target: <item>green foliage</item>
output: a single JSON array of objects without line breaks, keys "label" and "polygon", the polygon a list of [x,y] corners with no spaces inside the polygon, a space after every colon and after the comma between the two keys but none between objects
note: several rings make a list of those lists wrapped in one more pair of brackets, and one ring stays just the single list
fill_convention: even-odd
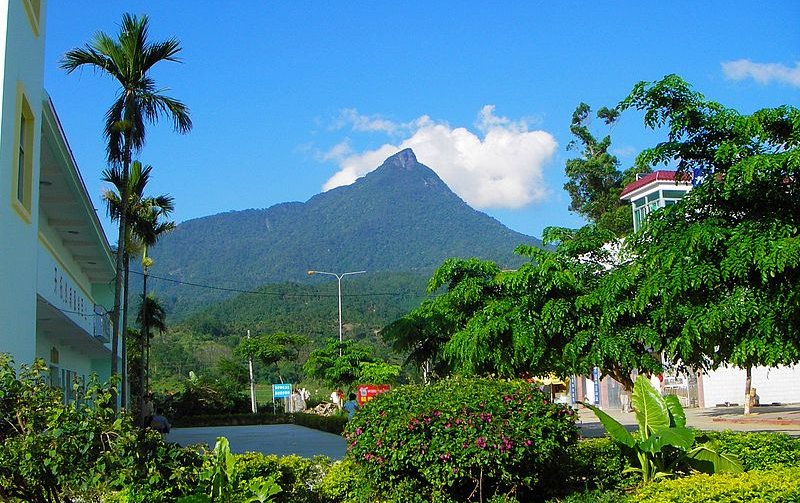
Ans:
[{"label": "green foliage", "polygon": [[202,375],[198,375],[190,370],[189,377],[181,382],[182,389],[170,395],[167,400],[161,401],[161,410],[173,418],[179,419],[195,415],[199,415],[212,413],[217,414],[243,412],[249,410],[249,398],[244,393],[240,383],[225,379],[215,379]]},{"label": "green foliage", "polygon": [[312,351],[304,366],[307,376],[324,382],[333,388],[352,388],[360,378],[362,372],[361,367],[363,363],[371,363],[375,362],[372,348],[364,344],[360,344],[351,340],[338,341],[337,339],[331,338],[324,347]]},{"label": "green foliage", "polygon": [[304,413],[296,413],[291,415],[294,424],[334,434],[341,435],[347,422],[347,416],[342,414],[330,416],[325,416],[314,414]]},{"label": "green foliage", "polygon": [[[172,323],[169,332],[154,336],[151,353],[153,389],[177,391],[190,369],[209,377],[222,379],[233,367],[220,368],[220,361],[236,358],[232,351],[245,337],[247,328],[253,333],[268,334],[281,333],[302,335],[309,342],[288,360],[281,360],[275,365],[265,366],[256,364],[254,369],[257,382],[301,382],[305,377],[302,365],[314,349],[324,346],[326,339],[339,331],[336,310],[336,282],[324,282],[313,286],[296,284],[268,285],[260,288],[257,294],[244,294],[214,306],[177,324]],[[424,295],[426,277],[415,273],[374,273],[348,279],[348,289],[343,302],[344,335],[346,339],[373,346],[374,355],[390,363],[399,363],[399,357],[376,336],[380,329],[412,308]],[[246,375],[247,366],[241,363],[236,373]],[[160,283],[155,280],[160,293]]]},{"label": "green foliage", "polygon": [[111,394],[109,386],[101,386],[93,379],[84,386],[74,382],[75,401],[63,406],[60,390],[50,387],[45,361],[37,360],[30,366],[24,365],[17,372],[11,359],[7,354],[0,354],[0,443],[4,446],[0,451],[0,500],[18,498],[25,501],[40,502],[60,501],[65,493],[91,488],[103,475],[102,461],[114,448],[123,423],[116,419],[110,406]]},{"label": "green foliage", "polygon": [[631,434],[616,420],[595,406],[588,404],[582,404],[594,412],[600,420],[609,435],[617,442],[632,451],[640,467],[632,469],[641,474],[643,483],[647,484],[655,479],[672,476],[686,469],[687,465],[694,469],[708,473],[723,472],[742,472],[741,462],[733,455],[721,452],[718,443],[705,437],[697,435],[695,431],[686,427],[686,418],[682,407],[676,397],[663,397],[651,384],[647,377],[640,375],[635,382],[631,403],[635,411],[639,429]]},{"label": "green foliage", "polygon": [[347,425],[345,436],[349,444],[347,457],[355,462],[374,492],[394,502],[415,493],[417,499],[427,501],[452,498],[462,502],[516,491],[520,494],[532,494],[555,465],[557,454],[576,440],[575,417],[571,409],[548,402],[548,398],[527,382],[480,379],[451,379],[428,386],[402,386],[380,395],[363,406]]},{"label": "green foliage", "polygon": [[635,485],[638,481],[637,476],[629,471],[631,467],[629,458],[619,445],[612,440],[607,438],[583,439],[575,444],[570,446],[563,454],[558,466],[558,472],[550,478],[552,482],[549,492],[562,495],[584,490],[602,490],[621,491]]},{"label": "green foliage", "polygon": [[712,501],[718,503],[739,503],[743,502],[780,503],[800,501],[800,468],[779,468],[766,471],[753,471],[737,474],[716,474],[712,476],[705,474],[696,474],[682,479],[668,480],[646,486],[630,497],[630,503],[680,503],[692,501]]},{"label": "green foliage", "polygon": [[734,432],[730,431],[718,432],[711,431],[706,433],[710,438],[718,442],[723,450],[736,454],[741,461],[745,470],[767,470],[780,467],[795,467],[800,466],[800,439],[781,433],[773,432]]},{"label": "green foliage", "polygon": [[545,503],[623,503],[628,501],[628,497],[623,493],[612,491],[595,490],[586,491],[573,493],[563,498],[560,497],[549,500]]},{"label": "green foliage", "polygon": [[151,501],[174,497],[196,484],[200,457],[193,452],[166,444],[158,433],[134,429],[128,416],[116,417],[111,406],[112,387],[107,384],[100,385],[93,379],[84,384],[76,382],[73,389],[74,401],[64,405],[60,390],[50,387],[45,363],[39,360],[16,371],[8,355],[0,355],[0,444],[0,499],[45,502],[91,498],[108,491],[109,497],[120,497],[130,501]]},{"label": "green foliage", "polygon": [[365,481],[359,471],[356,463],[352,459],[347,458],[332,463],[325,474],[317,489],[321,500],[326,502],[347,503],[359,503],[359,488],[365,485]]},{"label": "green foliage", "polygon": [[[620,237],[631,233],[633,229],[629,205],[619,199],[619,195],[626,184],[634,180],[637,173],[650,171],[650,169],[632,169],[624,173],[619,170],[619,160],[608,152],[611,144],[610,135],[598,140],[589,130],[591,109],[586,103],[580,103],[573,114],[570,131],[577,138],[568,144],[568,150],[581,150],[581,157],[567,160],[565,172],[569,180],[564,186],[571,199],[569,210],[580,214],[599,227],[610,231],[615,235]],[[603,108],[596,115],[608,125],[614,123],[620,111]]]},{"label": "green foliage", "polygon": [[302,336],[280,333],[262,335],[251,338],[245,338],[240,341],[235,351],[241,358],[246,359],[250,356],[254,357],[263,364],[268,366],[275,364],[280,360],[296,358],[300,347],[308,343],[308,339]]},{"label": "green foliage", "polygon": [[385,362],[378,361],[376,362],[362,362],[360,365],[359,382],[371,384],[395,384],[400,376],[401,367],[398,365],[389,364]]},{"label": "green foliage", "polygon": [[[745,368],[756,365],[770,366],[800,362],[800,344],[794,334],[800,332],[800,297],[796,286],[800,277],[800,198],[798,192],[800,169],[800,110],[787,106],[760,110],[748,116],[706,99],[673,74],[657,82],[640,82],[620,105],[621,110],[632,108],[643,112],[646,127],[666,130],[666,139],[640,155],[638,164],[654,166],[661,163],[676,164],[680,175],[700,174],[705,179],[677,204],[651,214],[643,230],[628,243],[636,264],[626,272],[633,288],[607,292],[608,317],[631,316],[645,317],[659,336],[652,348],[664,351],[672,361],[699,368],[715,367],[725,363]],[[624,312],[613,305],[625,297],[632,297]]]},{"label": "green foliage", "polygon": [[229,441],[224,437],[219,437],[210,456],[206,458],[201,475],[201,480],[207,481],[208,485],[208,495],[212,501],[226,502],[230,501],[235,488],[234,480],[236,460],[234,455],[230,451]]},{"label": "green foliage", "polygon": [[275,495],[274,501],[282,503],[315,503],[320,500],[318,494],[320,484],[331,466],[331,461],[323,457],[317,457],[310,459],[297,456],[285,456],[281,457],[250,452],[236,456],[236,480],[239,487],[247,486],[251,480],[272,480],[282,489],[280,493]]},{"label": "green foliage", "polygon": [[641,325],[643,320],[634,318],[616,319],[616,323],[608,323],[604,304],[585,302],[614,271],[608,267],[615,263],[615,253],[606,244],[615,237],[612,232],[591,225],[576,231],[549,227],[545,232],[545,243],[557,245],[554,250],[520,246],[516,251],[530,260],[515,271],[501,271],[496,264],[477,260],[448,259],[436,272],[429,285],[429,293],[447,287],[447,292],[429,299],[408,315],[386,329],[383,335],[396,347],[410,349],[414,363],[432,362],[440,372],[445,371],[442,360],[459,373],[500,376],[589,374],[595,366],[629,387],[633,384],[630,378],[631,371],[661,371],[661,364],[648,349],[652,331]]}]

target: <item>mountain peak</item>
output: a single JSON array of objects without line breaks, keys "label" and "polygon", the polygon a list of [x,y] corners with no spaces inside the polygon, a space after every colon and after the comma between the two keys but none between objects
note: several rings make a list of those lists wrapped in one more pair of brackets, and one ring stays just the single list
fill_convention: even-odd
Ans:
[{"label": "mountain peak", "polygon": [[407,148],[389,157],[385,162],[386,164],[390,164],[395,166],[399,168],[409,169],[419,163],[412,149]]}]

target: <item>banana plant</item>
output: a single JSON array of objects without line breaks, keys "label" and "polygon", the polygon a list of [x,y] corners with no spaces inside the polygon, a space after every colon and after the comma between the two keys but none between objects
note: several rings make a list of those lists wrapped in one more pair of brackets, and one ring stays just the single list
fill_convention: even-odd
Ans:
[{"label": "banana plant", "polygon": [[639,429],[631,433],[621,424],[609,415],[593,405],[579,402],[594,412],[612,439],[625,447],[628,452],[633,452],[639,467],[628,469],[641,473],[643,483],[648,483],[656,479],[675,475],[678,470],[686,467],[706,473],[727,472],[739,473],[743,471],[741,463],[736,456],[720,452],[719,445],[701,433],[686,426],[686,415],[676,395],[662,396],[651,384],[647,378],[640,375],[635,382],[631,402],[635,410]]}]

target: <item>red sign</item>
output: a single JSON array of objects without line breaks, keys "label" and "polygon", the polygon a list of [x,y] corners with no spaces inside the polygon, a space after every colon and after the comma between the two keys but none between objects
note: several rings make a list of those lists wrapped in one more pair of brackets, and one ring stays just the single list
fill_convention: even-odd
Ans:
[{"label": "red sign", "polygon": [[377,395],[384,392],[388,391],[391,387],[388,385],[359,385],[357,395],[357,402],[360,407],[365,403],[372,399]]}]

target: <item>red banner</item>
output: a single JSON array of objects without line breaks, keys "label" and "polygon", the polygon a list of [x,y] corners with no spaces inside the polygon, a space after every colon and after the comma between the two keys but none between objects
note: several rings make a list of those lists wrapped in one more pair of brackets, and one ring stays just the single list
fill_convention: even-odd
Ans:
[{"label": "red banner", "polygon": [[391,387],[388,385],[359,385],[357,395],[357,402],[359,406],[361,406],[379,394],[388,391]]}]

